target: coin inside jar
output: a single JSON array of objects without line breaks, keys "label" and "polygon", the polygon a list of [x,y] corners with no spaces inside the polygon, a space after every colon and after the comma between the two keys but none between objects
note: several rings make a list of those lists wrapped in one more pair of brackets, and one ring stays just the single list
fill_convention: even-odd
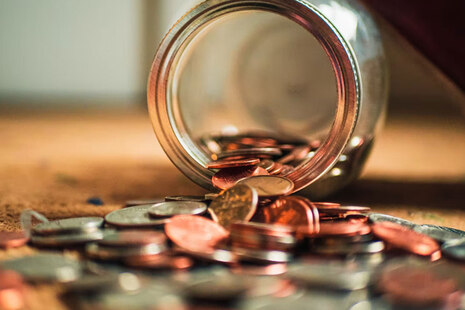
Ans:
[{"label": "coin inside jar", "polygon": [[269,173],[264,169],[260,167],[254,166],[245,166],[247,167],[228,168],[222,169],[215,174],[212,178],[212,184],[216,187],[222,189],[227,189],[233,186],[240,180],[249,177],[257,175],[268,175]]},{"label": "coin inside jar", "polygon": [[294,187],[294,185],[292,181],[284,177],[277,176],[271,175],[263,175],[261,176],[255,176],[249,177],[241,180],[236,184],[242,184],[247,185],[255,189],[260,198],[261,197],[267,198],[272,197],[283,196],[290,193]]},{"label": "coin inside jar", "polygon": [[154,217],[170,217],[176,215],[188,214],[193,215],[201,215],[207,211],[207,206],[204,202],[188,201],[168,201],[164,202],[158,203],[148,209],[149,214]]},{"label": "coin inside jar", "polygon": [[240,221],[249,221],[255,213],[257,206],[258,198],[256,190],[246,185],[237,185],[224,191],[211,202],[208,210],[213,219],[218,223],[224,227],[229,227],[233,222]]},{"label": "coin inside jar", "polygon": [[260,163],[260,159],[256,158],[243,158],[245,159],[227,160],[220,160],[211,162],[206,165],[208,169],[219,169],[230,168],[246,166],[251,166],[256,165]]}]

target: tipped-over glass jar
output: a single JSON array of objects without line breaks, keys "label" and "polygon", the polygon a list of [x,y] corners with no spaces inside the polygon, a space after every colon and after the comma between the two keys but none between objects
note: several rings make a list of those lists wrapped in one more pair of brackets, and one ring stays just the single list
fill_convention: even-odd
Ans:
[{"label": "tipped-over glass jar", "polygon": [[198,184],[208,189],[214,189],[212,178],[217,170],[207,168],[208,162],[220,158],[232,159],[257,158],[261,160],[261,165],[273,173],[285,176],[294,182],[294,192],[301,191],[313,198],[320,198],[342,187],[358,176],[370,150],[376,133],[383,120],[387,93],[385,60],[378,30],[368,12],[354,1],[331,0],[202,0],[178,20],[169,31],[160,45],[154,60],[148,83],[148,105],[152,122],[159,141],[172,162],[187,176]]}]

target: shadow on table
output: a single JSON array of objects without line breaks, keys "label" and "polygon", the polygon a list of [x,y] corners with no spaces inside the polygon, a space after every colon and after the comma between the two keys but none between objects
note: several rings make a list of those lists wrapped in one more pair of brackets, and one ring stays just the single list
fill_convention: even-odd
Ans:
[{"label": "shadow on table", "polygon": [[333,200],[348,203],[372,205],[411,205],[434,209],[465,209],[465,182],[448,183],[434,182],[424,182],[390,181],[375,179],[366,179],[357,181],[340,192],[330,197]]}]

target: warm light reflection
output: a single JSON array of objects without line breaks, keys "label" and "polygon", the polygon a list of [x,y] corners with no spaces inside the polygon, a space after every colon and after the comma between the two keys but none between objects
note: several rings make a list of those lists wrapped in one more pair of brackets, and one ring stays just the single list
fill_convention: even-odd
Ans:
[{"label": "warm light reflection", "polygon": [[341,33],[345,39],[356,40],[357,20],[357,16],[349,9],[342,6],[336,2],[332,2],[330,5],[324,4],[319,7],[321,12],[328,18]]}]

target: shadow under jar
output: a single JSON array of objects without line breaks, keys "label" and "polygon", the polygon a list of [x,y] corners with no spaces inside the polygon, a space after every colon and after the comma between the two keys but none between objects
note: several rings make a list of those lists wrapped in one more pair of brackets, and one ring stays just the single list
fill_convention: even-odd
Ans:
[{"label": "shadow under jar", "polygon": [[212,177],[216,170],[205,168],[208,163],[226,151],[259,147],[280,148],[282,155],[261,156],[283,164],[286,176],[294,182],[294,192],[299,191],[313,198],[321,198],[339,189],[358,176],[370,150],[376,133],[383,121],[387,92],[385,60],[379,32],[368,12],[354,1],[331,0],[268,0],[258,1],[236,0],[228,1],[209,0],[200,2],[174,24],[161,43],[154,60],[148,83],[148,105],[151,119],[158,139],[170,159],[186,176],[205,188],[212,190]]}]

